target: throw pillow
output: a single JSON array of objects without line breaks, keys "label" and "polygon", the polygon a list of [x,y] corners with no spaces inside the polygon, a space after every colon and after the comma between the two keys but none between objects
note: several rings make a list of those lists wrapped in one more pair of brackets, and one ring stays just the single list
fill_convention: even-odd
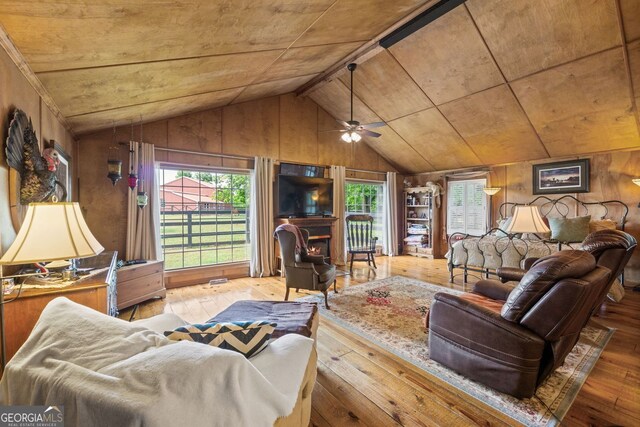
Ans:
[{"label": "throw pillow", "polygon": [[188,341],[192,341],[238,352],[249,358],[257,354],[265,348],[277,324],[267,321],[247,321],[245,322],[227,322],[199,324],[188,325],[177,328],[172,331],[165,331],[164,335],[171,340],[180,341],[184,340]]},{"label": "throw pillow", "polygon": [[498,221],[497,226],[498,230],[495,231],[494,235],[498,237],[502,237],[507,236],[506,230],[510,223],[512,219],[512,217],[506,217],[508,218],[501,219]]},{"label": "throw pillow", "polygon": [[589,214],[588,216],[572,218],[549,218],[549,226],[551,230],[551,239],[560,241],[561,242],[582,242],[589,233],[589,223],[591,218]]},{"label": "throw pillow", "polygon": [[591,233],[602,230],[617,230],[617,223],[610,219],[603,219],[601,220],[594,220],[589,223],[589,233]]}]

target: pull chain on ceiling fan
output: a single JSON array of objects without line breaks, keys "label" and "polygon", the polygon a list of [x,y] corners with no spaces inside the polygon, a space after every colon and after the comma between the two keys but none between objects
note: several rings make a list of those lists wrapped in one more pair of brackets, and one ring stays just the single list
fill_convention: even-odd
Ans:
[{"label": "pull chain on ceiling fan", "polygon": [[348,143],[360,141],[363,135],[373,137],[381,137],[380,133],[370,131],[369,129],[385,126],[387,124],[383,122],[377,122],[366,124],[361,124],[353,119],[353,110],[354,106],[353,97],[354,96],[353,89],[353,73],[357,66],[355,63],[351,63],[347,67],[351,74],[350,95],[350,120],[348,121],[337,120],[337,122],[344,126],[346,128],[339,131],[343,133],[341,137],[343,141]]}]

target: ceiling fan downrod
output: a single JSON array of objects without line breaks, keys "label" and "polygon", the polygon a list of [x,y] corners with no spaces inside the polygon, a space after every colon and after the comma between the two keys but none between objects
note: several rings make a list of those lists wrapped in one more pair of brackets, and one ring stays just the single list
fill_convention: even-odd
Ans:
[{"label": "ceiling fan downrod", "polygon": [[350,103],[350,125],[354,121],[353,116],[353,104],[354,106],[353,99],[353,75],[355,68],[356,70],[357,64],[355,63],[352,63],[348,64],[347,68],[350,72]]}]

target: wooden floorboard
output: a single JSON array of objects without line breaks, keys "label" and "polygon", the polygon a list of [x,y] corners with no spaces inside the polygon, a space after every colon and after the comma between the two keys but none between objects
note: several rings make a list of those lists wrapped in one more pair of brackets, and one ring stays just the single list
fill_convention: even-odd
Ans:
[{"label": "wooden floorboard", "polygon": [[[514,425],[513,421],[502,414],[410,364],[393,354],[323,318],[321,322],[318,337],[318,377],[312,398],[311,425],[316,426],[383,426]],[[629,291],[621,303],[605,303],[595,319],[595,324],[617,329],[562,423],[568,426],[640,426],[640,293]],[[206,321],[238,300],[283,299],[285,282],[279,276],[258,279],[250,278],[236,279],[220,285],[203,284],[169,290],[166,299],[151,301],[140,305],[136,318],[144,318],[165,312],[173,312],[191,323]],[[378,268],[376,275],[365,267],[354,268],[354,275],[338,278],[338,290],[394,275],[400,275],[458,289],[469,290],[471,285],[463,285],[459,276],[451,285],[445,261],[401,256],[377,258]],[[306,296],[314,292],[292,290],[290,299]],[[121,318],[129,319],[131,309],[121,312]]]}]

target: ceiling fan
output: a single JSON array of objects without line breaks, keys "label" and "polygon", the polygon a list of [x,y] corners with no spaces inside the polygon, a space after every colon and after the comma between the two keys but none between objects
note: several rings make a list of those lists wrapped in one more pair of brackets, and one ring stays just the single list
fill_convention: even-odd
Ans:
[{"label": "ceiling fan", "polygon": [[350,63],[347,67],[351,74],[351,82],[350,89],[351,103],[350,101],[351,116],[349,121],[337,120],[337,122],[344,126],[344,129],[338,130],[343,133],[341,137],[343,141],[348,143],[360,141],[363,135],[373,137],[381,137],[380,133],[370,131],[369,129],[385,126],[387,124],[383,122],[377,122],[366,124],[361,124],[353,119],[353,73],[357,66],[355,63]]}]

